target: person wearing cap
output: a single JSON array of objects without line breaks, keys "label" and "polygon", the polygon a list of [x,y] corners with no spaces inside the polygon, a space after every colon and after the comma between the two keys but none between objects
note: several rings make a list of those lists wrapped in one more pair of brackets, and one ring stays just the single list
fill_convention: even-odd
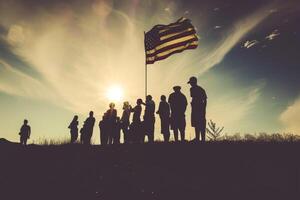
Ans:
[{"label": "person wearing cap", "polygon": [[146,106],[145,107],[144,117],[143,128],[145,132],[144,138],[145,140],[145,136],[148,136],[148,140],[150,143],[154,142],[154,135],[155,117],[155,103],[152,99],[152,97],[151,95],[147,95],[146,98],[146,102],[144,103],[143,101],[142,105]]},{"label": "person wearing cap", "polygon": [[170,104],[171,114],[171,129],[173,130],[174,134],[175,142],[178,142],[178,134],[180,131],[181,141],[184,142],[185,140],[185,129],[186,125],[185,114],[187,106],[187,101],[186,97],[181,91],[181,87],[179,86],[174,86],[173,88],[174,92],[171,94],[170,95],[168,99],[168,103]]},{"label": "person wearing cap", "polygon": [[200,132],[201,134],[201,141],[205,143],[206,123],[206,114],[207,96],[205,90],[197,84],[197,78],[195,77],[191,77],[188,82],[191,86],[190,90],[190,94],[192,99],[191,104],[191,124],[195,129],[195,141],[199,141],[200,139]]},{"label": "person wearing cap", "polygon": [[19,134],[20,136],[20,144],[25,146],[27,145],[27,141],[30,137],[31,132],[31,128],[28,124],[28,120],[25,119],[22,126],[21,126]]}]

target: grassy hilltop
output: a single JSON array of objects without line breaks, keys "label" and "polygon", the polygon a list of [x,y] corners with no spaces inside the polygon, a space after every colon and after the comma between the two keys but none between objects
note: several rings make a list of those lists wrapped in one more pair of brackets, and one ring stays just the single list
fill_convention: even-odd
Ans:
[{"label": "grassy hilltop", "polygon": [[140,144],[109,146],[105,147],[97,146],[68,145],[52,146],[43,146],[33,145],[25,147],[14,144],[0,144],[0,199],[79,199],[85,200],[94,199],[138,199],[142,200],[153,199],[161,200],[186,199],[249,199],[253,200],[262,199],[266,200],[281,199],[300,199],[300,143],[283,142],[279,143],[223,142],[215,142],[203,144],[165,144],[161,143],[138,145]]}]

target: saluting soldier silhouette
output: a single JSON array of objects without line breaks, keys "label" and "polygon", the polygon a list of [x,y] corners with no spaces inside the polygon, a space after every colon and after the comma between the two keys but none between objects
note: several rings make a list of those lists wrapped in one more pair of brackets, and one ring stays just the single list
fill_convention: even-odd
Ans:
[{"label": "saluting soldier silhouette", "polygon": [[124,135],[124,142],[127,143],[129,142],[129,129],[130,121],[131,107],[129,103],[129,101],[128,103],[127,101],[123,103],[123,111],[122,116],[120,120],[121,128]]},{"label": "saluting soldier silhouette", "polygon": [[141,103],[145,106],[144,119],[143,126],[144,136],[144,140],[146,135],[147,137],[148,135],[148,140],[150,143],[154,142],[154,135],[155,117],[155,103],[152,99],[152,97],[151,95],[147,95],[146,98],[146,102],[144,103],[145,102]]},{"label": "saluting soldier silhouette", "polygon": [[130,140],[133,142],[141,142],[142,140],[142,136],[143,136],[141,128],[141,118],[140,120],[142,109],[141,105],[143,101],[141,100],[143,99],[137,99],[135,107],[131,109],[131,112],[133,112],[133,119],[131,124],[130,125],[130,130],[129,128],[130,136]]}]

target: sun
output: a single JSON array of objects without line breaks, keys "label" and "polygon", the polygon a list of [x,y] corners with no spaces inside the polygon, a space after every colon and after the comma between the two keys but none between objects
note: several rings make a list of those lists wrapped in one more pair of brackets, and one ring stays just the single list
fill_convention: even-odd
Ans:
[{"label": "sun", "polygon": [[120,102],[122,100],[123,96],[123,89],[119,86],[116,85],[114,86],[109,87],[106,93],[107,98],[111,101],[116,102]]}]

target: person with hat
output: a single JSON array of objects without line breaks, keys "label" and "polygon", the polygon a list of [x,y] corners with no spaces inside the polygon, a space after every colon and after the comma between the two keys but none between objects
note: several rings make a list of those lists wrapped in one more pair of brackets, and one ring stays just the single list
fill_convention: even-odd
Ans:
[{"label": "person with hat", "polygon": [[197,78],[195,77],[191,77],[188,82],[191,86],[190,90],[190,94],[192,99],[191,104],[191,123],[193,128],[194,126],[195,130],[195,140],[197,143],[200,139],[200,132],[201,134],[201,141],[205,143],[206,123],[206,113],[207,97],[206,92],[203,88],[198,85],[197,84]]},{"label": "person with hat", "polygon": [[174,86],[173,88],[174,92],[171,94],[170,95],[168,99],[168,103],[170,104],[171,114],[171,129],[173,130],[174,134],[175,142],[178,142],[178,133],[180,130],[181,141],[184,142],[185,140],[185,128],[186,126],[185,113],[187,105],[187,101],[186,97],[181,91],[181,87],[179,86]]}]

